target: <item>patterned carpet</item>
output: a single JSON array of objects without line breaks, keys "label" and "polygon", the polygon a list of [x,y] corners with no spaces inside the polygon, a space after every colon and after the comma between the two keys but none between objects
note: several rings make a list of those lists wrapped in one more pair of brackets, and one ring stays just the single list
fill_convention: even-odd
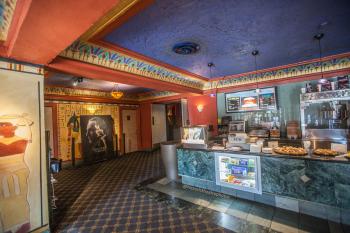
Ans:
[{"label": "patterned carpet", "polygon": [[181,233],[188,232],[231,232],[214,224],[208,219],[204,217],[198,216],[190,212],[180,211],[158,202],[135,190],[134,187],[142,181],[154,177],[159,177],[164,176],[164,171],[159,151],[153,152],[139,152],[130,154],[117,159],[72,170],[64,170],[55,176],[58,182],[55,186],[55,191],[58,198],[56,204],[58,208],[54,214],[54,232],[103,232],[107,233],[116,232],[177,232]]}]

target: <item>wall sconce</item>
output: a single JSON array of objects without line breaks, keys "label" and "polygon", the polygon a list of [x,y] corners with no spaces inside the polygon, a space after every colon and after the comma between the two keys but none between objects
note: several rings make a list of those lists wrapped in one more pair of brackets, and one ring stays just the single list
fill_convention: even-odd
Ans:
[{"label": "wall sconce", "polygon": [[202,112],[204,107],[202,104],[198,104],[200,105],[197,105],[197,108],[198,112]]}]

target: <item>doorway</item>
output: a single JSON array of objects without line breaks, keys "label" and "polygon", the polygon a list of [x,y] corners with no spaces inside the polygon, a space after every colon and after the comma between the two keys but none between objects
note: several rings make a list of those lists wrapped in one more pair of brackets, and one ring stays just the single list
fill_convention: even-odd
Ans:
[{"label": "doorway", "polygon": [[123,109],[121,110],[122,114],[122,128],[123,142],[122,144],[124,153],[129,153],[134,152],[138,150],[138,144],[137,117],[137,110],[133,110]]},{"label": "doorway", "polygon": [[178,140],[180,140],[181,136],[180,128],[183,126],[182,117],[182,111],[181,102],[173,102],[175,103],[170,103],[166,104],[166,123],[167,141]]}]

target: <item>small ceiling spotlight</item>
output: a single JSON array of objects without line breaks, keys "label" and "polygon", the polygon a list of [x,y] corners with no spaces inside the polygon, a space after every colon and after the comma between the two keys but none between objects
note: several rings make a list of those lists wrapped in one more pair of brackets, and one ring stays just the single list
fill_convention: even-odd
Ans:
[{"label": "small ceiling spotlight", "polygon": [[73,85],[74,87],[78,86],[78,84],[83,82],[83,78],[81,77],[76,77],[78,78],[74,78],[73,81]]}]

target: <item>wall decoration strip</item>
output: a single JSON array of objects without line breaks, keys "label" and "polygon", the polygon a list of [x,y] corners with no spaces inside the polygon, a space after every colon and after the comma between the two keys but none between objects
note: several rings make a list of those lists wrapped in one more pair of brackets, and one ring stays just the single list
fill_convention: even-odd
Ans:
[{"label": "wall decoration strip", "polygon": [[[90,97],[97,98],[104,98],[113,100],[109,92],[95,90],[81,89],[64,87],[46,86],[44,91],[45,95],[66,96]],[[121,100],[140,101],[150,100],[179,95],[178,93],[167,91],[149,91],[151,92],[147,92],[135,94],[127,94],[121,98]]]},{"label": "wall decoration strip", "polygon": [[[306,64],[298,65],[292,65],[287,68],[278,69],[278,67],[275,69],[271,69],[270,71],[246,74],[230,76],[208,82],[204,86],[204,90],[211,90],[217,88],[224,88],[238,86],[242,85],[251,84],[258,82],[262,82],[275,81],[284,79],[289,78],[296,78],[308,75],[319,74],[321,73],[321,62],[311,62]],[[325,60],[322,62],[323,72],[330,72],[350,68],[350,53],[348,56],[336,58],[332,58],[328,60]]]},{"label": "wall decoration strip", "polygon": [[23,72],[28,73],[42,75],[44,74],[44,68],[41,66],[37,66],[26,64],[24,64],[17,62],[9,60],[0,60],[0,69],[15,71]]},{"label": "wall decoration strip", "polygon": [[0,41],[5,41],[7,38],[8,33],[12,20],[16,6],[17,2],[17,0],[0,0]]},{"label": "wall decoration strip", "polygon": [[205,81],[196,77],[192,77],[169,69],[128,55],[123,53],[82,41],[76,41],[59,55],[63,57],[80,61],[112,69],[129,73],[171,83],[188,87],[202,90],[205,83]]}]

